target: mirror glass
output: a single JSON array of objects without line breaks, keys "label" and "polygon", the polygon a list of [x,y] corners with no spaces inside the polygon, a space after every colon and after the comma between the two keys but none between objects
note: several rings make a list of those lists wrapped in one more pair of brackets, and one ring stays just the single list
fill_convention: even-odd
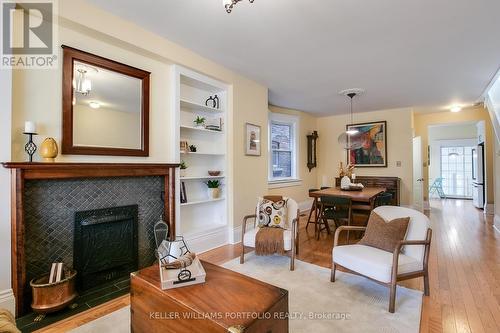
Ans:
[{"label": "mirror glass", "polygon": [[81,147],[101,147],[135,149],[141,149],[142,127],[141,121],[142,95],[142,80],[90,64],[74,60],[72,80],[73,90],[72,100],[73,112],[73,145]]}]

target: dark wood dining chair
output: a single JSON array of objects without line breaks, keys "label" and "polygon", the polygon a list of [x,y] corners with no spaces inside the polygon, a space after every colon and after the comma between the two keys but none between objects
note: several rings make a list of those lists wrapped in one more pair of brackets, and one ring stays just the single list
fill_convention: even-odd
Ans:
[{"label": "dark wood dining chair", "polygon": [[316,220],[315,226],[316,238],[319,239],[320,233],[325,229],[329,235],[330,232],[329,220],[333,220],[335,224],[335,227],[338,227],[343,220],[349,227],[352,220],[352,202],[351,198],[342,196],[321,196],[319,203],[319,214]]},{"label": "dark wood dining chair", "polygon": [[385,192],[378,195],[375,200],[375,207],[384,206],[388,206],[393,205],[393,196],[392,194],[388,192]]}]

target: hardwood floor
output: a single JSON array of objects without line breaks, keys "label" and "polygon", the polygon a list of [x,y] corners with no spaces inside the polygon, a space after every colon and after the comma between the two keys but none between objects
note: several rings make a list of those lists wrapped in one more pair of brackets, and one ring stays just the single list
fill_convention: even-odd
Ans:
[{"label": "hardwood floor", "polygon": [[[420,332],[500,332],[500,234],[493,227],[492,217],[485,218],[482,211],[475,209],[470,201],[454,200],[432,201],[431,217],[433,233],[429,267],[431,295],[423,298],[423,303]],[[298,259],[329,268],[331,260],[331,251],[333,244],[333,235],[322,234],[319,241],[315,240],[313,226],[305,231],[306,217],[302,217],[300,231],[300,252]],[[44,332],[66,331],[111,312],[129,303],[129,298],[125,296],[51,326],[39,331]],[[239,245],[227,245],[202,254],[203,259],[216,264],[221,264],[239,255]],[[401,282],[403,286],[423,290],[422,278]]]}]

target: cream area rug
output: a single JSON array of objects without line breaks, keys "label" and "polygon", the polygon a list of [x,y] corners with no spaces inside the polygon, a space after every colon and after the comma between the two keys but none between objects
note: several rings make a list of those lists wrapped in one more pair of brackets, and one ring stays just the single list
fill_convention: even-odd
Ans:
[{"label": "cream area rug", "polygon": [[[319,266],[296,260],[294,272],[289,271],[289,258],[280,256],[256,257],[253,252],[246,255],[244,264],[240,266],[238,258],[225,263],[223,267],[280,287],[289,291],[290,332],[294,333],[349,332],[417,333],[419,330],[422,301],[422,292],[398,286],[397,292],[396,311],[393,315],[387,311],[388,305],[388,289],[365,278],[346,273],[338,272],[335,284],[330,282],[330,270]],[[130,308],[126,307],[75,329],[70,332],[76,333],[99,332],[113,333],[130,331]]]}]

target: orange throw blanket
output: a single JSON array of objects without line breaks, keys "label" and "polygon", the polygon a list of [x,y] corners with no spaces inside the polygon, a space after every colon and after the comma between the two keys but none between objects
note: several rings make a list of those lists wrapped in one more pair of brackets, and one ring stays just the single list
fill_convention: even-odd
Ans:
[{"label": "orange throw blanket", "polygon": [[277,253],[282,255],[285,253],[284,246],[284,238],[283,234],[285,230],[281,228],[267,227],[261,227],[256,234],[255,245],[255,254],[259,256],[263,256],[270,255]]}]

